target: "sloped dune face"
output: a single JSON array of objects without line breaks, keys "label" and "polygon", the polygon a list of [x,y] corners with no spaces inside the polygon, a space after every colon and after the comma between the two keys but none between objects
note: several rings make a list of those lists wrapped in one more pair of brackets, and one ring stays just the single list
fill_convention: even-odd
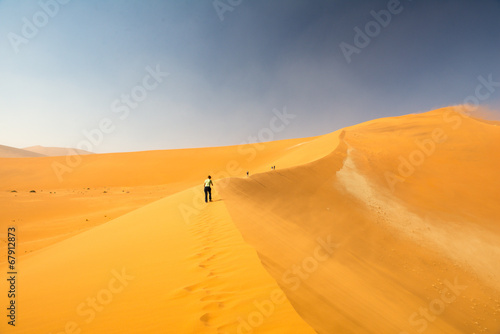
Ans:
[{"label": "sloped dune face", "polygon": [[94,153],[83,150],[70,148],[50,147],[45,147],[37,145],[38,146],[34,146],[23,148],[24,150],[32,152],[41,154],[45,156],[57,156],[78,155],[83,155],[92,154]]},{"label": "sloped dune face", "polygon": [[233,180],[222,192],[234,221],[247,242],[256,248],[263,264],[285,292],[300,315],[319,333],[498,333],[500,329],[500,274],[497,263],[500,258],[500,229],[498,223],[500,216],[500,178],[497,171],[500,164],[500,126],[468,117],[462,107],[442,109],[423,114],[378,120],[347,128],[339,136],[338,145],[331,147],[331,154],[312,163],[259,175],[247,180]]},{"label": "sloped dune face", "polygon": [[104,223],[151,202],[201,183],[210,173],[214,179],[233,177],[246,177],[246,170],[250,175],[269,171],[272,165],[282,168],[314,160],[329,153],[327,146],[316,144],[337,139],[334,135],[325,137],[292,139],[265,143],[245,144],[236,146],[123,153],[82,155],[17,159],[9,158],[0,159],[0,219],[4,224],[11,223],[18,224],[23,231],[23,240],[18,249],[21,254],[32,252]]},{"label": "sloped dune face", "polygon": [[[244,176],[247,168],[252,174],[269,170],[272,162],[280,167],[314,159],[317,154],[327,155],[327,150],[319,148],[313,155],[305,143],[316,139],[310,138],[269,143],[260,146],[248,145],[216,148],[82,156],[80,164],[69,164],[66,157],[30,159],[1,159],[0,170],[1,190],[0,213],[4,234],[8,224],[16,227],[19,239],[16,250],[19,264],[16,330],[21,333],[245,333],[253,332],[314,333],[312,329],[295,311],[275,281],[263,268],[254,250],[245,243],[229,217],[225,204],[214,190],[214,203],[203,202],[201,184],[208,173],[214,174],[215,190],[223,184],[218,179],[225,176]],[[53,167],[54,163],[71,167],[59,182]],[[0,333],[10,332],[12,328],[5,322],[0,322]],[[5,257],[0,263],[0,270],[7,273],[8,263]],[[0,299],[1,305],[7,305],[9,301],[5,293]],[[8,292],[8,281],[2,280],[0,288]],[[8,253],[5,242],[0,249],[3,254]]]},{"label": "sloped dune face", "polygon": [[46,155],[40,153],[27,150],[21,149],[16,148],[3,145],[0,145],[0,158],[16,158],[37,157],[41,157]]},{"label": "sloped dune face", "polygon": [[[9,224],[18,230],[17,333],[308,333],[499,333],[500,325],[499,247],[500,243],[499,210],[500,123],[468,117],[464,108],[448,108],[426,113],[372,121],[317,137],[227,147],[82,156],[80,161],[65,157],[0,159],[0,217],[4,236]],[[214,177],[214,202],[204,202],[201,183],[209,172]],[[53,165],[69,167],[59,179]],[[0,259],[0,271],[8,272],[7,257]],[[0,333],[12,331],[12,327],[0,321]],[[9,281],[0,281],[0,289],[7,292]],[[7,243],[1,244],[0,253],[7,254]],[[2,306],[9,302],[6,293],[0,299]]]},{"label": "sloped dune face", "polygon": [[[199,206],[187,221],[178,207],[191,205],[193,196],[197,191],[193,188],[172,195],[109,222],[26,256],[19,263],[18,289],[23,292],[17,296],[18,313],[16,329],[20,333],[243,333],[252,332],[254,328],[264,332],[291,333],[315,333],[312,329],[299,317],[277,284],[262,267],[254,250],[246,244],[232,222],[223,201],[214,193],[214,203]],[[3,321],[0,326],[1,333],[10,333],[12,329]],[[1,299],[3,306],[7,298],[6,294]],[[8,267],[2,263],[1,267],[5,272]],[[8,291],[3,282],[1,287]]]}]

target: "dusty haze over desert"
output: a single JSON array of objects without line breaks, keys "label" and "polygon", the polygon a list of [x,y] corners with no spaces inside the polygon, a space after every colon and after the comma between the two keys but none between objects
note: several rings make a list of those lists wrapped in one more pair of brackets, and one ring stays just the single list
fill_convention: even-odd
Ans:
[{"label": "dusty haze over desert", "polygon": [[308,334],[500,334],[500,38],[500,1],[322,0],[223,0],[189,1],[163,0],[134,1],[0,0],[0,287],[0,333],[17,334],[165,334]]}]

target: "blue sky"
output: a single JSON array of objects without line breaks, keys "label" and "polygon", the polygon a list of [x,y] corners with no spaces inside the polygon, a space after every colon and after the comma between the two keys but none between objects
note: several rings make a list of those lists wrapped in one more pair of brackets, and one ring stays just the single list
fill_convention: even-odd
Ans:
[{"label": "blue sky", "polygon": [[[273,133],[273,140],[319,135],[375,118],[413,113],[461,103],[476,90],[479,75],[500,83],[500,1],[490,0],[467,1],[395,0],[385,1],[335,0],[217,0],[219,14],[212,0],[144,1],[51,0],[33,1],[0,0],[0,144],[17,147],[37,145],[75,147],[87,140],[85,132],[96,135],[90,148],[97,153],[228,145],[247,142],[267,128],[277,111],[294,115],[285,127]],[[367,25],[373,29],[368,43],[346,58],[340,46],[344,43],[355,47],[356,26],[365,34]],[[500,86],[493,91],[483,103],[500,110]],[[383,26],[375,20],[373,13],[390,13],[390,22]],[[150,73],[156,71],[161,73],[157,82]],[[106,133],[98,129],[104,119]],[[128,94],[129,104],[123,100]]]}]

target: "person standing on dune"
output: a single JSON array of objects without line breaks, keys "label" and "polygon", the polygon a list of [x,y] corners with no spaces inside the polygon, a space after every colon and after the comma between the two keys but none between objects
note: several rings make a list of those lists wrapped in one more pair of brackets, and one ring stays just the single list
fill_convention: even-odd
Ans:
[{"label": "person standing on dune", "polygon": [[208,202],[207,196],[209,196],[209,200],[212,201],[211,188],[212,185],[213,187],[213,183],[211,179],[211,178],[210,174],[207,179],[204,182],[205,201],[206,202]]}]

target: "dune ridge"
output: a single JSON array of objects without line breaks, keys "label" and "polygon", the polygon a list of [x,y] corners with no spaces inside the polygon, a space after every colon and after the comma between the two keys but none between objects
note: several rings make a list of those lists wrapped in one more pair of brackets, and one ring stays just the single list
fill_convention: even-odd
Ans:
[{"label": "dune ridge", "polygon": [[[295,146],[304,142],[318,140],[325,141],[323,137],[292,139],[272,142],[197,149],[184,149],[122,153],[95,154],[72,157],[43,157],[36,159],[0,159],[2,178],[1,190],[59,189],[63,188],[98,187],[129,187],[164,184],[179,184],[178,190],[183,190],[199,182],[200,175],[211,173],[217,178],[245,176],[247,169],[252,174],[268,171],[273,164],[279,168],[288,167],[279,164],[281,160],[287,164],[316,159],[316,155],[307,150],[307,146]],[[316,144],[316,149],[326,155],[329,151]],[[287,155],[291,159],[279,160],[283,155]]]},{"label": "dune ridge", "polygon": [[29,147],[21,148],[16,148],[3,145],[0,145],[0,158],[27,158],[36,157],[59,156],[78,155],[82,155],[93,154],[92,152],[76,149],[70,148],[50,147],[46,147],[38,145]]},{"label": "dune ridge", "polygon": [[[244,328],[248,322],[263,331],[276,329],[280,333],[313,333],[291,307],[277,285],[262,268],[255,252],[245,244],[229,218],[223,201],[218,200],[206,206],[187,225],[178,210],[179,204],[192,202],[193,191],[189,189],[155,202],[109,222],[23,257],[20,285],[23,292],[17,300],[20,306],[18,322],[21,333],[58,333],[68,327],[94,333],[151,332],[190,333],[237,333],[240,327]],[[248,317],[263,303],[270,313],[261,320]],[[268,307],[270,299],[280,301],[272,307]],[[8,329],[2,321],[2,332]]]},{"label": "dune ridge", "polygon": [[0,158],[15,158],[36,157],[40,157],[45,156],[45,155],[27,150],[21,149],[16,148],[3,145],[0,145]]},{"label": "dune ridge", "polygon": [[[497,333],[500,328],[500,297],[496,264],[499,248],[498,212],[500,178],[494,173],[500,157],[494,143],[500,142],[500,131],[496,125],[468,117],[454,107],[421,114],[376,120],[347,128],[336,149],[328,156],[311,163],[243,180],[233,180],[222,193],[227,199],[229,211],[245,240],[257,250],[264,266],[279,283],[300,315],[319,333],[373,333],[404,332],[455,333],[472,332]],[[328,259],[314,256],[318,238],[329,238],[334,250]],[[429,308],[432,302],[441,302],[446,308],[426,318],[419,312]],[[456,287],[451,303],[443,303],[438,294],[450,291]],[[416,163],[402,175],[398,172],[398,166],[410,160]],[[416,143],[426,143],[429,155]],[[481,171],[480,175],[469,175],[466,170]],[[430,144],[434,134],[443,140]]]},{"label": "dune ridge", "polygon": [[[249,145],[197,150],[155,151],[82,157],[82,166],[74,169],[78,176],[71,175],[61,183],[57,183],[50,166],[52,162],[65,162],[64,157],[33,159],[4,159],[0,165],[3,187],[2,220],[18,227],[22,240],[23,286],[27,287],[19,301],[24,306],[18,319],[25,333],[59,332],[66,327],[94,332],[122,332],[126,330],[156,332],[168,327],[170,332],[201,332],[236,333],[254,330],[263,332],[306,333],[312,330],[296,314],[275,282],[262,268],[254,251],[245,245],[228,218],[222,201],[211,203],[215,213],[199,207],[199,192],[188,188],[205,176],[208,170],[222,176],[235,173],[234,168],[228,169],[228,163],[236,161],[240,168],[238,172],[243,176],[247,166],[253,174],[270,170],[270,157],[303,152],[303,159],[312,159],[311,152],[295,145],[315,139],[303,139],[266,143],[265,148]],[[139,256],[129,253],[143,246],[162,250],[146,256],[155,259],[159,253],[168,254],[160,268],[149,262],[145,265],[161,276],[144,276],[141,281],[154,284],[145,291],[143,286],[113,294],[113,300],[120,300],[120,308],[98,304],[93,316],[87,298],[97,298],[97,293],[106,289],[106,284],[121,274],[122,269],[131,276],[138,271]],[[133,242],[141,235],[136,229],[131,233],[132,226],[151,219],[156,220],[142,227],[155,230],[154,234],[174,233],[176,242],[170,249],[162,240]],[[131,171],[147,170],[157,166],[160,155],[160,163],[183,157],[184,164],[174,165],[165,163],[165,170],[130,178]],[[152,296],[162,291],[164,297],[147,306],[140,299],[149,292]],[[131,314],[130,307],[156,324],[140,329],[145,320]],[[159,217],[168,217],[174,224],[159,231]],[[162,288],[159,278],[168,274],[178,277]],[[193,176],[179,173],[186,165],[203,175]],[[210,167],[201,165],[208,155],[217,158]],[[110,312],[120,313],[119,324],[110,320]],[[117,172],[112,167],[125,164],[125,171]],[[50,311],[44,308],[42,300],[54,305]],[[164,196],[162,208],[158,202],[147,204]],[[189,220],[180,208],[188,208]],[[87,216],[92,222],[77,223]],[[72,293],[76,283],[79,287],[78,292]],[[27,189],[37,189],[37,193],[29,193]],[[52,276],[41,279],[47,271]],[[0,267],[5,268],[6,262],[1,260]],[[171,316],[164,315],[167,310],[173,312]],[[161,185],[149,185],[159,180]],[[50,291],[59,291],[55,297]],[[194,156],[195,161],[185,159]],[[137,300],[137,309],[132,305]]]},{"label": "dune ridge", "polygon": [[[154,201],[198,184],[210,173],[215,179],[246,176],[246,170],[250,171],[250,175],[266,172],[274,165],[280,168],[316,159],[315,151],[320,155],[326,155],[329,149],[321,144],[336,137],[328,134],[327,136],[276,141],[274,142],[210,148],[86,155],[79,157],[50,157],[14,159],[0,159],[0,214],[3,219],[3,223],[20,224],[25,228],[24,241],[20,246],[20,253],[32,252],[98,225],[102,224]],[[72,166],[59,180],[54,166]],[[315,141],[321,145],[311,146]],[[81,161],[76,165],[72,165],[76,161]],[[33,189],[37,194],[29,193]],[[0,258],[0,263],[6,260]],[[6,232],[0,231],[0,235]]]},{"label": "dune ridge", "polygon": [[60,156],[77,155],[81,155],[94,154],[94,153],[79,149],[70,148],[50,147],[46,147],[38,145],[34,146],[32,146],[23,148],[23,150],[29,151],[41,154],[45,156]]},{"label": "dune ridge", "polygon": [[[17,225],[20,237],[20,266],[19,333],[60,333],[65,327],[95,333],[310,333],[496,333],[500,331],[500,293],[496,263],[499,254],[500,228],[498,224],[500,179],[496,168],[500,163],[498,123],[468,116],[462,107],[450,107],[424,113],[374,120],[316,137],[213,148],[88,155],[59,181],[52,168],[53,162],[65,164],[67,157],[53,157],[0,159],[0,213],[3,237],[7,224]],[[204,203],[201,182],[208,172],[214,176],[214,203]],[[0,261],[0,269],[6,271],[6,261]],[[11,330],[1,323],[0,332]]]}]

